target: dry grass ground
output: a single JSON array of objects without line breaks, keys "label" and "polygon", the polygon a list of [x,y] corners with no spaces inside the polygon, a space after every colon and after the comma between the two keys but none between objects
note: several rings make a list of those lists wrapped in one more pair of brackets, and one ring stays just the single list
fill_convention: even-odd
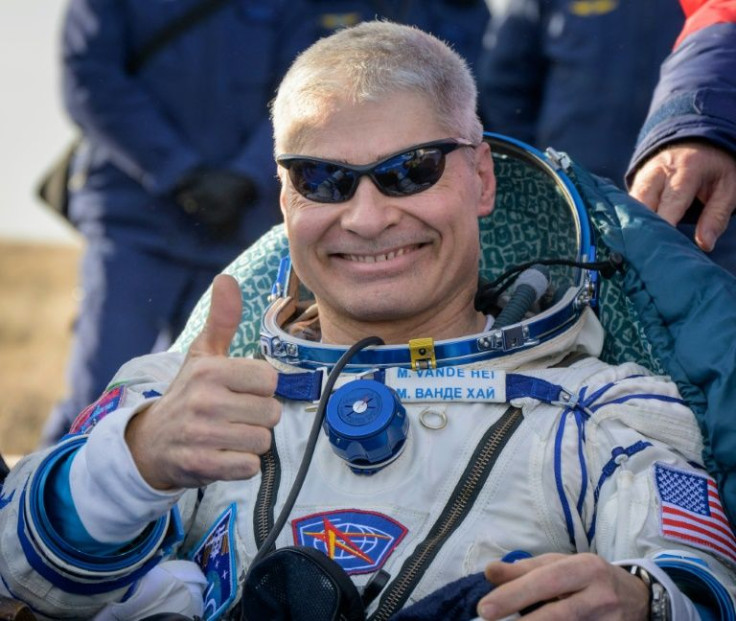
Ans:
[{"label": "dry grass ground", "polygon": [[5,455],[26,453],[35,447],[44,421],[53,405],[65,393],[65,370],[72,334],[72,327],[77,301],[77,275],[80,249],[75,246],[22,243],[0,240],[0,290],[2,294],[0,305],[0,451]]}]

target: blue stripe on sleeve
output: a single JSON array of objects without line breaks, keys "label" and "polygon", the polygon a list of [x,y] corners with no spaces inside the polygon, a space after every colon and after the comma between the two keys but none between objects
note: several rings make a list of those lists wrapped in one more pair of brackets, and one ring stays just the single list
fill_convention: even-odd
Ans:
[{"label": "blue stripe on sleeve", "polygon": [[47,485],[50,489],[46,492],[51,494],[55,502],[46,504],[46,512],[50,523],[63,540],[75,548],[82,550],[91,555],[100,556],[110,556],[130,543],[103,543],[96,540],[85,529],[79,517],[71,495],[70,482],[70,470],[76,451],[65,455],[52,465],[47,481]]}]

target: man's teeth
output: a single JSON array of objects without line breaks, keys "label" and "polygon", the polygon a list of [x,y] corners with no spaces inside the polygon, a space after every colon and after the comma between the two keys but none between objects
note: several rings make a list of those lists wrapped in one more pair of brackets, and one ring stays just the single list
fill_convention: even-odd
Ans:
[{"label": "man's teeth", "polygon": [[385,254],[375,255],[347,255],[347,258],[351,261],[369,263],[375,263],[387,261],[399,256],[406,254],[410,249],[402,248]]}]

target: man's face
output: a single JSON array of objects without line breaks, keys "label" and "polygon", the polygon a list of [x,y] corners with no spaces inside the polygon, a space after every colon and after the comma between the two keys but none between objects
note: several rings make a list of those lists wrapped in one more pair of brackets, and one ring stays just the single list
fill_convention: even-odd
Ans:
[{"label": "man's face", "polygon": [[[495,182],[488,145],[458,149],[446,155],[445,171],[435,186],[411,196],[393,197],[382,194],[367,175],[361,178],[354,196],[343,203],[320,203],[307,200],[294,189],[284,168],[278,167],[282,182],[281,202],[295,271],[315,296],[318,303],[324,341],[347,344],[368,333],[378,334],[388,342],[402,342],[417,337],[449,338],[481,330],[483,320],[473,309],[472,300],[477,287],[478,258],[478,217],[491,213],[495,191]],[[309,130],[298,154],[358,165],[373,163],[394,153],[428,141],[451,138],[436,122],[430,106],[417,95],[400,93],[383,101],[337,107],[320,126]]]}]

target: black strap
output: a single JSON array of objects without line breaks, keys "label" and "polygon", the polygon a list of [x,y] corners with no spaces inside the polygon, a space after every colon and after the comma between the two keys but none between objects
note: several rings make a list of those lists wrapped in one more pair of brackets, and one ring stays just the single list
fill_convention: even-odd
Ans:
[{"label": "black strap", "polygon": [[147,61],[172,41],[231,1],[232,0],[205,0],[192,7],[160,30],[143,45],[126,64],[126,71],[132,75],[138,72]]}]

